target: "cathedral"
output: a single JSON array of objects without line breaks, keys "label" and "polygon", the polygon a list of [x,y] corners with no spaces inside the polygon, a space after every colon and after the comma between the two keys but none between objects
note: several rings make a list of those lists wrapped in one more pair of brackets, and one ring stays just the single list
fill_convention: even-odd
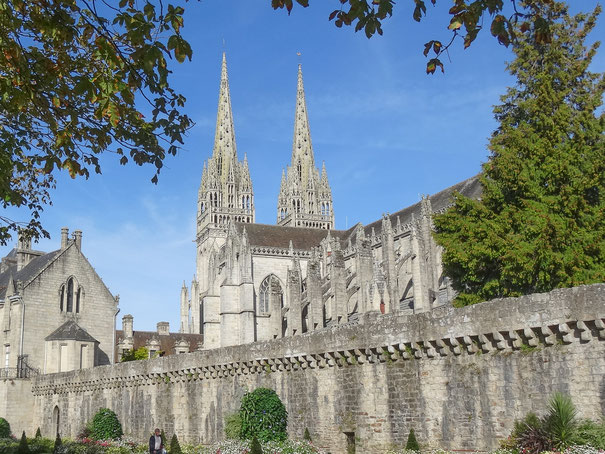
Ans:
[{"label": "cathedral", "polygon": [[275,225],[255,224],[254,192],[246,155],[240,162],[237,153],[225,55],[223,54],[216,130],[212,156],[204,164],[197,203],[196,274],[189,288],[183,283],[180,296],[181,333],[203,334],[202,350],[297,335],[335,325],[357,323],[360,313],[424,312],[451,302],[455,294],[442,270],[441,251],[432,238],[432,214],[446,209],[452,202],[452,193],[457,192],[469,197],[479,197],[481,189],[478,177],[473,177],[431,196],[425,196],[417,203],[367,225],[358,224],[347,230],[335,230],[332,194],[325,165],[319,170],[315,163],[304,91],[302,70],[299,64],[291,162],[282,174]]}]

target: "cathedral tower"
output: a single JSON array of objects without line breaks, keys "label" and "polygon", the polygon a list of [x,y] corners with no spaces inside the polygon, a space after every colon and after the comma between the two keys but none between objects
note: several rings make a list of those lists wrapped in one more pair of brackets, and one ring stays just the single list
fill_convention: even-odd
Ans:
[{"label": "cathedral tower", "polygon": [[212,156],[204,163],[198,195],[196,244],[197,242],[196,276],[192,282],[190,294],[184,293],[181,297],[181,331],[198,334],[202,333],[210,345],[219,337],[219,289],[212,275],[216,268],[212,262],[217,251],[224,245],[228,226],[231,221],[250,223],[255,222],[254,195],[246,155],[242,161],[238,161],[225,53],[223,53],[215,137]]},{"label": "cathedral tower", "polygon": [[198,194],[198,237],[205,228],[226,226],[230,220],[248,223],[254,223],[254,205],[252,185],[246,155],[243,162],[238,161],[231,105],[225,53],[223,53],[217,119],[214,144],[212,157],[204,165],[201,182]]},{"label": "cathedral tower", "polygon": [[334,217],[332,203],[332,194],[324,164],[320,173],[315,164],[305,98],[301,64],[298,69],[298,80],[293,143],[291,163],[286,172],[283,172],[277,210],[277,224],[284,226],[305,227],[327,229],[334,229]]}]

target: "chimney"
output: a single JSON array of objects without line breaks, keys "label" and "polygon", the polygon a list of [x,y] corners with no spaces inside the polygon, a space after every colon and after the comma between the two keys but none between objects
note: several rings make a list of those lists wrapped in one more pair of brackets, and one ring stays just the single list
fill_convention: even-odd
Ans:
[{"label": "chimney", "polygon": [[133,337],[133,316],[129,314],[127,314],[123,316],[122,321],[122,328],[124,339],[132,339]]},{"label": "chimney", "polygon": [[157,325],[157,331],[158,335],[169,335],[169,322],[158,322]]},{"label": "chimney", "polygon": [[73,233],[74,240],[77,248],[79,249],[77,250],[81,250],[82,236],[82,231],[80,230],[75,230]]},{"label": "chimney", "polygon": [[18,235],[16,255],[17,263],[17,271],[19,271],[28,264],[32,257],[28,252],[31,250],[31,237],[24,234],[19,229]]},{"label": "chimney", "polygon": [[61,230],[61,250],[64,250],[68,245],[68,237],[69,231],[68,227],[63,227]]}]

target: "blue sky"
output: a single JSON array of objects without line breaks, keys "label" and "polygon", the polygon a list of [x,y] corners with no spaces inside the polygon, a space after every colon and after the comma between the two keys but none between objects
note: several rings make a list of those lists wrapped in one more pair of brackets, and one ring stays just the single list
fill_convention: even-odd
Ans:
[{"label": "blue sky", "polygon": [[[83,251],[113,294],[120,294],[120,317],[130,312],[134,317],[135,330],[154,330],[158,321],[169,321],[173,332],[179,327],[179,293],[184,279],[189,286],[195,270],[194,218],[202,165],[212,152],[222,51],[226,50],[237,145],[240,160],[247,152],[254,189],[257,222],[274,224],[282,168],[288,165],[291,153],[298,62],[302,63],[311,132],[317,166],[324,160],[333,192],[336,227],[342,230],[359,222],[366,224],[418,201],[421,194],[431,194],[478,173],[488,154],[486,145],[495,125],[491,108],[513,81],[504,68],[512,53],[484,32],[467,51],[459,44],[450,52],[451,62],[444,58],[446,74],[426,75],[423,44],[431,39],[449,39],[446,28],[449,2],[442,0],[437,8],[429,7],[429,17],[418,24],[411,19],[413,2],[397,2],[394,16],[384,23],[384,35],[368,39],[350,28],[338,29],[326,19],[338,1],[315,0],[307,10],[296,6],[291,15],[271,9],[269,1],[231,0],[208,0],[186,3],[184,34],[193,47],[193,61],[174,66],[173,83],[187,98],[186,110],[196,123],[179,155],[166,159],[157,187],[150,183],[154,168],[118,165],[114,155],[102,159],[103,174],[73,181],[63,173],[42,220],[53,239],[41,241],[35,248],[48,251],[59,248],[61,226],[83,230]],[[593,63],[593,71],[605,71],[605,59],[601,51]],[[573,5],[588,10],[598,2],[586,0]],[[602,21],[591,37],[605,36]],[[25,219],[28,213],[9,211],[9,215]],[[0,248],[4,256],[13,246]]]}]

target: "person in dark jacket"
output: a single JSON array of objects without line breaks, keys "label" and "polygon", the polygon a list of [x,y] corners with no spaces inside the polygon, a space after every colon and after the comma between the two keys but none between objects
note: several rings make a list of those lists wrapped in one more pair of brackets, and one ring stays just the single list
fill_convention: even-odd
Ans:
[{"label": "person in dark jacket", "polygon": [[149,440],[149,454],[162,454],[164,451],[164,444],[161,436],[161,432],[159,428],[155,428],[154,435],[152,435]]}]

